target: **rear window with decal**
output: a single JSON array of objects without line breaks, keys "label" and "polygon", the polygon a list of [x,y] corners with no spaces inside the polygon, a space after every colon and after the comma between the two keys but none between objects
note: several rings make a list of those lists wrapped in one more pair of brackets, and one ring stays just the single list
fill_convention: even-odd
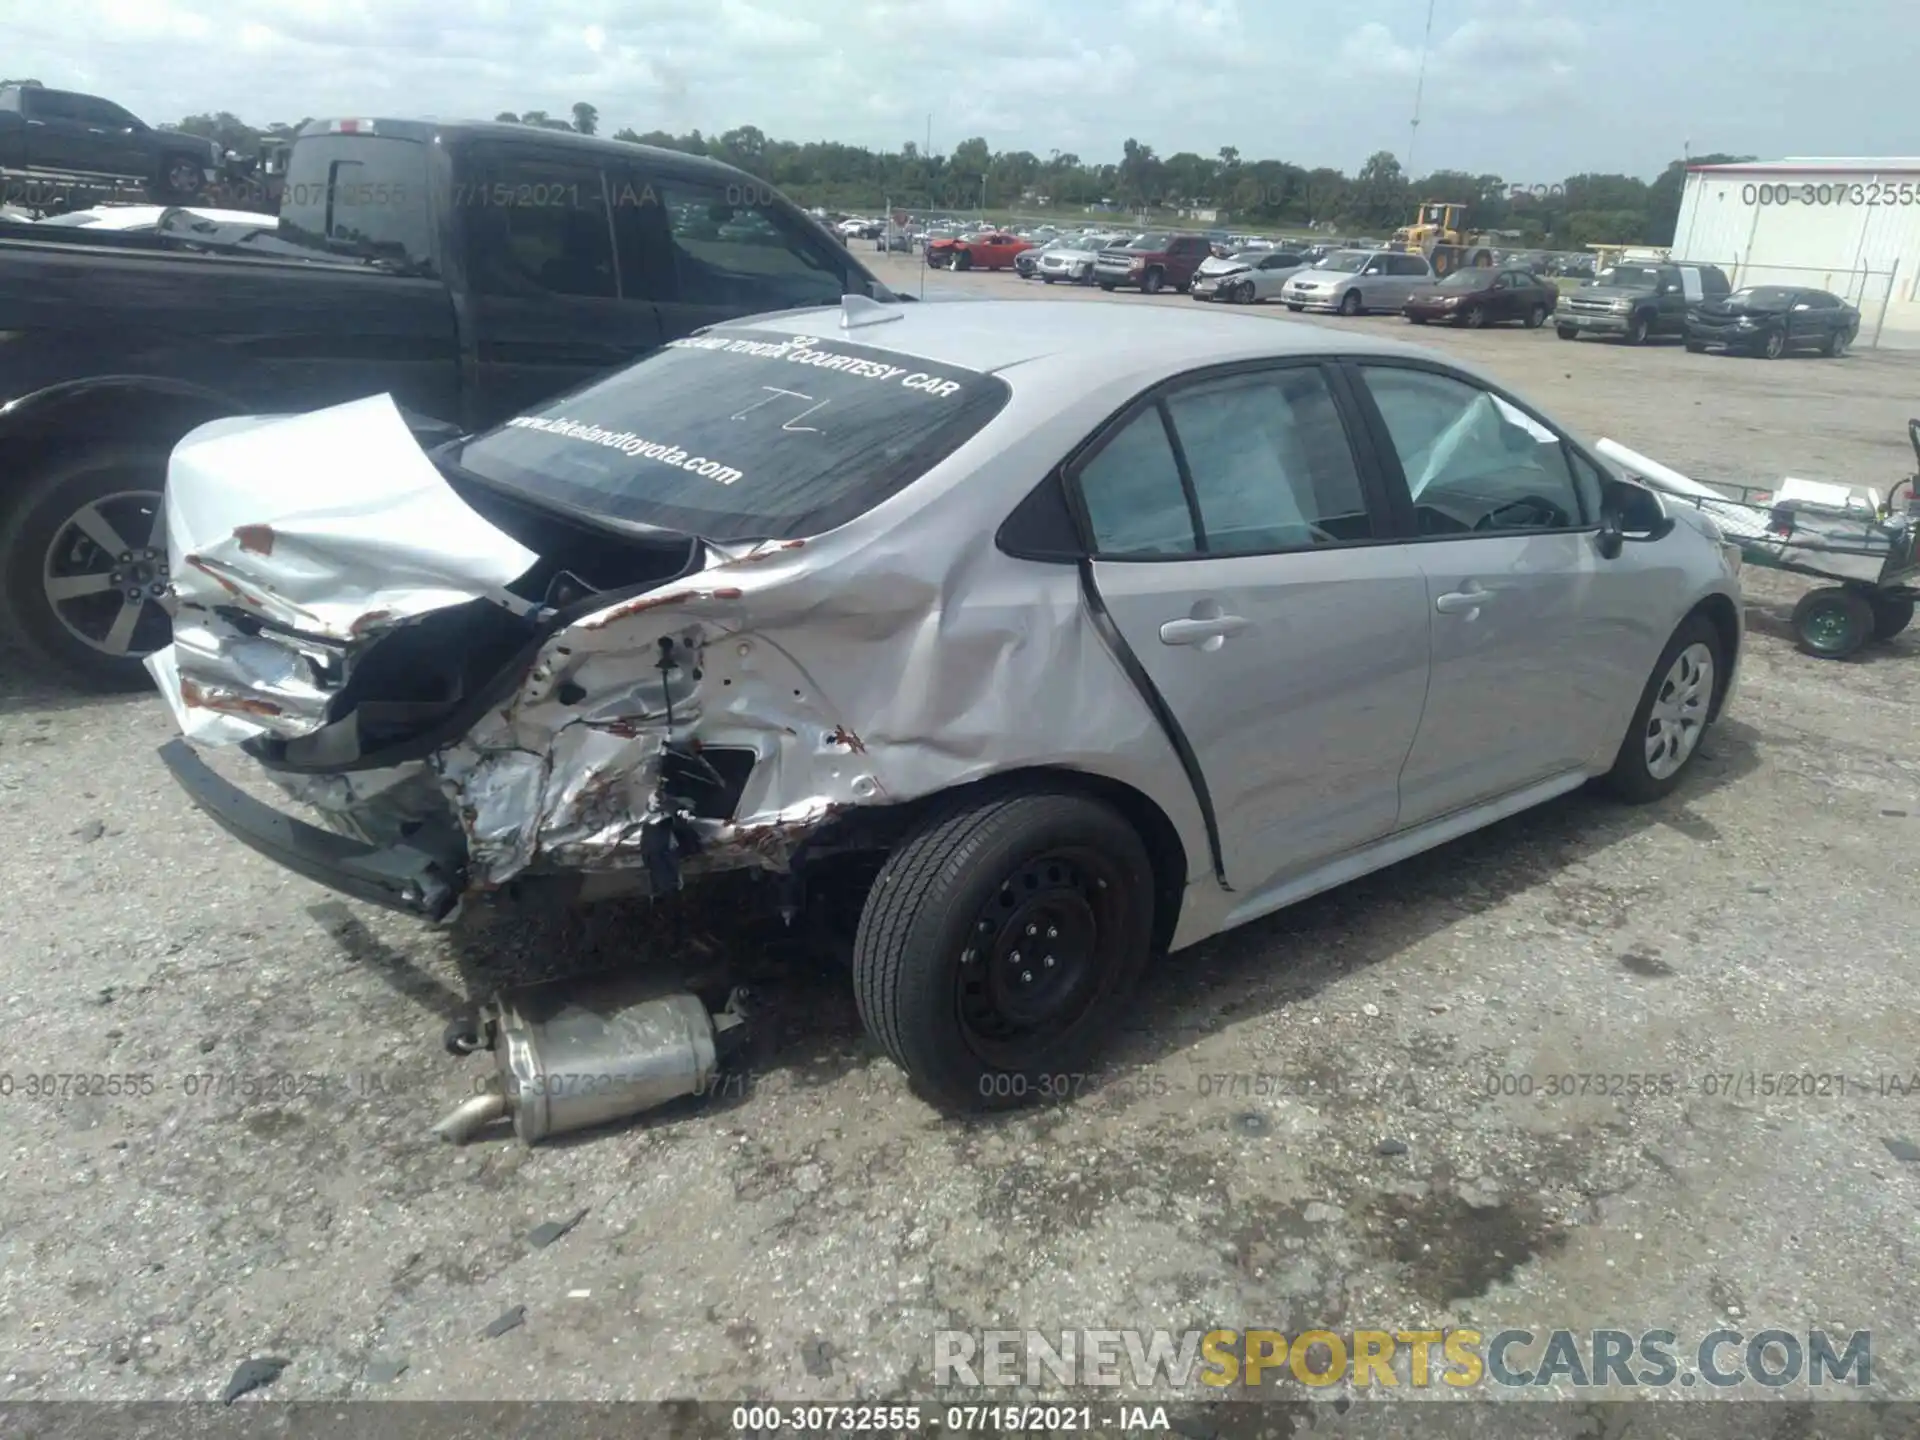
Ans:
[{"label": "rear window with decal", "polygon": [[676,341],[635,363],[462,443],[445,458],[484,481],[606,517],[724,540],[802,538],[847,523],[920,477],[988,424],[1010,396],[1005,382],[989,375],[866,346],[794,336],[763,328],[729,325]]}]

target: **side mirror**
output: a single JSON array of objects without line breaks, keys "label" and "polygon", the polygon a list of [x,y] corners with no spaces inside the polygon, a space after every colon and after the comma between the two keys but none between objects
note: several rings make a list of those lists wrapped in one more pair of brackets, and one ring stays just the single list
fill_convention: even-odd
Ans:
[{"label": "side mirror", "polygon": [[1616,508],[1607,505],[1602,511],[1596,546],[1602,558],[1610,560],[1618,557],[1624,549],[1625,534],[1622,516]]}]

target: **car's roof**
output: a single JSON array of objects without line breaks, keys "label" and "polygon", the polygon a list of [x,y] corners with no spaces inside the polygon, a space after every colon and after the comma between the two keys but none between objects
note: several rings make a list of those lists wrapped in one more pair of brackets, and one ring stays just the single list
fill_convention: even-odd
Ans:
[{"label": "car's roof", "polygon": [[924,360],[995,374],[1027,365],[1045,371],[1064,368],[1089,383],[1156,370],[1168,376],[1213,363],[1314,354],[1427,356],[1417,347],[1312,325],[1194,308],[1095,301],[966,300],[953,303],[888,306],[900,318],[842,328],[840,308],[777,313],[728,323],[847,344],[869,346]]}]

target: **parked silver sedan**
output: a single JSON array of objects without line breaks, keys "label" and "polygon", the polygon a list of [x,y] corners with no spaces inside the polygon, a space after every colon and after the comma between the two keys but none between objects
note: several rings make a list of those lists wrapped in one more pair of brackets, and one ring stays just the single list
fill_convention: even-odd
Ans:
[{"label": "parked silver sedan", "polygon": [[[948,1108],[1000,1107],[1056,1092],[1127,1019],[1130,990],[1153,955],[1193,944],[1598,779],[1633,802],[1666,796],[1731,696],[1743,647],[1738,559],[1705,519],[1610,470],[1582,440],[1477,369],[1401,343],[1194,310],[1039,302],[885,305],[850,296],[841,306],[717,325],[480,434],[424,451],[386,396],[290,418],[212,421],[178,445],[166,489],[175,639],[149,662],[184,736],[163,753],[188,795],[246,845],[335,890],[441,922],[512,881],[584,898],[746,881],[743,903],[850,919],[853,992],[871,1033],[927,1097]],[[324,820],[324,829],[252,799],[195,753],[237,744],[243,764]]]},{"label": "parked silver sedan", "polygon": [[1337,313],[1348,316],[1385,311],[1399,313],[1413,294],[1429,288],[1436,282],[1430,263],[1424,256],[1391,251],[1358,249],[1333,252],[1286,281],[1281,298],[1295,312],[1306,310]]},{"label": "parked silver sedan", "polygon": [[1239,252],[1229,257],[1208,259],[1199,266],[1189,292],[1194,300],[1217,300],[1229,303],[1251,304],[1278,297],[1287,281],[1305,268],[1305,260],[1296,252],[1269,248]]}]

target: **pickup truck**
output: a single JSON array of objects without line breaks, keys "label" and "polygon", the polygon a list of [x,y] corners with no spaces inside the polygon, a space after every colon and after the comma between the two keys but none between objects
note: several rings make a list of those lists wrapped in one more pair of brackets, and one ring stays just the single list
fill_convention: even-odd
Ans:
[{"label": "pickup truck", "polygon": [[716,161],[627,143],[508,124],[336,119],[309,123],[294,140],[278,215],[227,225],[181,211],[147,235],[33,223],[0,225],[0,633],[74,681],[104,689],[146,685],[142,659],[170,639],[161,501],[170,450],[185,433],[220,416],[296,412],[387,392],[426,436],[471,433],[713,322],[759,312],[839,303],[846,293],[899,301],[824,228],[758,179]]},{"label": "pickup truck", "polygon": [[1584,335],[1616,337],[1633,346],[1657,336],[1685,337],[1689,316],[1706,301],[1726,298],[1732,290],[1727,276],[1717,266],[1687,263],[1620,263],[1602,272],[1597,279],[1570,292],[1556,317],[1556,332],[1561,340],[1574,340]]},{"label": "pickup truck", "polygon": [[225,156],[216,141],[150,126],[116,103],[96,96],[38,86],[13,84],[0,87],[0,171],[30,176],[101,177],[138,181],[156,201],[183,201],[199,195],[225,173]]},{"label": "pickup truck", "polygon": [[1153,294],[1168,286],[1181,291],[1187,290],[1201,264],[1213,257],[1212,245],[1204,235],[1149,232],[1135,236],[1123,245],[1101,251],[1094,265],[1094,279],[1103,290],[1110,292],[1122,286],[1137,286],[1143,293]]}]

